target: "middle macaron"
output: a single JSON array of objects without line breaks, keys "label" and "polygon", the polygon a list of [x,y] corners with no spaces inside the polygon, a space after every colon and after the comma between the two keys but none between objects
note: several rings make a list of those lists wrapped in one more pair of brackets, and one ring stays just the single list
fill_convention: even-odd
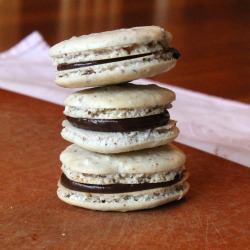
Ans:
[{"label": "middle macaron", "polygon": [[170,119],[170,115],[168,110],[171,106],[171,102],[175,100],[175,94],[171,90],[159,87],[155,85],[136,85],[129,83],[122,84],[79,91],[72,94],[66,99],[64,113],[66,117],[63,123],[62,137],[67,140],[78,145],[83,148],[100,153],[117,153],[126,152],[159,146],[170,142],[176,138],[179,132],[176,126],[176,122]]}]

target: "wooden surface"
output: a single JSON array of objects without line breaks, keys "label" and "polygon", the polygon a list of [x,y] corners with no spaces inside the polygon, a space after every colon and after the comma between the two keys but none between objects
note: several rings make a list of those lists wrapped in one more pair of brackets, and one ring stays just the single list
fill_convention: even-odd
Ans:
[{"label": "wooden surface", "polygon": [[209,94],[250,103],[250,58],[249,54],[250,48],[250,0],[244,0],[201,0],[180,0],[176,1],[158,0],[61,0],[44,0],[40,1],[28,0],[9,0],[0,2],[0,51],[10,47],[34,30],[39,30],[51,45],[71,36],[124,27],[155,24],[166,28],[173,33],[174,37],[173,45],[180,50],[183,55],[176,68],[167,74],[163,74],[153,78],[156,80],[199,91]]},{"label": "wooden surface", "polygon": [[[187,166],[191,174],[190,180],[191,189],[186,199],[157,209],[123,214],[119,213],[102,213],[71,207],[56,198],[56,185],[60,172],[59,154],[67,144],[59,135],[61,129],[62,107],[0,90],[0,155],[1,159],[0,166],[1,185],[0,194],[0,249],[7,249],[223,249],[249,249],[250,213],[250,198],[249,191],[250,170],[233,163],[185,146],[179,145],[187,154],[188,160]],[[169,29],[174,35],[174,44],[184,55],[175,69],[154,79],[210,94],[250,103],[249,64],[250,39],[249,24],[249,1],[220,0],[216,1],[184,0],[173,1],[129,0],[89,0],[81,1],[45,0],[41,1],[25,0],[0,1],[0,50],[6,50],[35,29],[41,32],[49,43],[53,44],[70,36],[116,28],[155,24]]]},{"label": "wooden surface", "polygon": [[249,237],[250,221],[250,198],[249,191],[250,169],[182,145],[179,146],[186,152],[188,159],[187,166],[191,175],[190,179],[191,189],[186,199],[152,210],[127,213],[97,212],[73,207],[62,202],[56,197],[56,186],[60,173],[59,153],[64,149],[67,143],[60,138],[59,133],[61,129],[62,107],[8,92],[0,91],[0,107],[1,111],[0,122],[1,126],[0,135],[1,140],[0,163],[1,188],[0,193],[1,202],[0,211],[1,216],[0,239],[1,249],[172,249],[249,249],[250,241]]}]

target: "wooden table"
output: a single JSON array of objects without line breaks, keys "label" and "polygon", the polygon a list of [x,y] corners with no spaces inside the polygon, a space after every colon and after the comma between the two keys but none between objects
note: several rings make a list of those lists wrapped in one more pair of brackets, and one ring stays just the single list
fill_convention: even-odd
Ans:
[{"label": "wooden table", "polygon": [[0,91],[1,109],[0,122],[1,126],[0,135],[1,141],[0,160],[1,192],[0,190],[1,204],[0,210],[1,218],[1,249],[172,249],[249,249],[250,213],[249,209],[250,201],[249,189],[250,173],[249,169],[236,164],[183,145],[178,145],[186,152],[188,159],[187,166],[191,174],[190,180],[191,189],[185,200],[147,211],[124,213],[106,212],[96,212],[70,206],[60,201],[56,196],[56,184],[60,174],[60,164],[58,158],[59,153],[64,149],[67,143],[60,138],[59,133],[61,129],[62,107],[8,92]]},{"label": "wooden table", "polygon": [[[60,174],[59,154],[68,144],[60,138],[62,107],[4,91],[0,91],[0,147],[0,174],[1,178],[0,203],[0,249],[242,249],[249,249],[250,243],[249,235],[250,227],[250,197],[249,192],[250,170],[241,166],[183,145],[178,145],[187,153],[188,159],[187,166],[191,174],[190,180],[191,189],[185,200],[173,203],[154,210],[126,213],[103,213],[72,207],[59,201],[56,196],[56,184]],[[113,28],[141,25],[156,24],[166,27],[175,35],[174,44],[184,54],[177,68],[169,73],[153,78],[165,82],[169,82],[176,85],[240,101],[250,103],[249,65],[250,33],[247,25],[250,19],[248,1],[173,1],[134,1],[130,0],[82,1],[24,0],[0,1],[0,49],[4,50],[35,29],[40,30],[50,44],[75,34],[79,34]]]}]

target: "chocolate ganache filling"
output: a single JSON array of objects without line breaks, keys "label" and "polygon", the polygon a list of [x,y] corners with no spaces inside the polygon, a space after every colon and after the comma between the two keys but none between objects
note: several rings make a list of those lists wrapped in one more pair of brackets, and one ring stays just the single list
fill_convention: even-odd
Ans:
[{"label": "chocolate ganache filling", "polygon": [[61,184],[65,187],[71,190],[83,192],[98,193],[122,193],[139,191],[157,188],[167,187],[171,185],[175,184],[181,180],[183,176],[183,174],[184,173],[180,174],[177,173],[174,179],[170,181],[166,182],[152,183],[128,184],[112,184],[104,185],[88,184],[76,182],[68,179],[65,174],[61,174]]},{"label": "chocolate ganache filling", "polygon": [[109,63],[132,59],[143,57],[151,55],[155,55],[158,58],[160,58],[164,60],[177,59],[180,57],[180,54],[178,50],[174,48],[169,48],[160,51],[147,53],[142,54],[132,55],[121,57],[114,58],[104,59],[90,61],[71,63],[67,64],[67,63],[60,64],[57,66],[57,70],[60,71],[65,70],[74,69],[82,67],[94,66],[97,65]]},{"label": "chocolate ganache filling", "polygon": [[118,119],[97,119],[79,118],[75,118],[67,116],[66,117],[67,120],[75,127],[84,129],[88,130],[106,132],[123,132],[138,131],[148,129],[152,129],[158,127],[163,126],[167,124],[170,118],[169,112],[166,109],[165,112],[159,114],[141,117],[132,118]]}]

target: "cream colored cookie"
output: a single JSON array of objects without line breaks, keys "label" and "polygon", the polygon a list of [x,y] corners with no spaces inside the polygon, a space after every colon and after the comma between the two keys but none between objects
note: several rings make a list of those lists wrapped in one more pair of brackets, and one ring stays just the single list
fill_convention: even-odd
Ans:
[{"label": "cream colored cookie", "polygon": [[177,169],[170,171],[158,172],[150,174],[141,173],[137,174],[121,173],[123,174],[108,174],[102,175],[88,174],[80,172],[74,171],[69,167],[62,165],[61,169],[68,179],[81,183],[92,184],[102,185],[117,184],[117,183],[122,184],[131,184],[150,183],[165,182],[174,180],[175,176],[182,173],[186,167],[182,166]]},{"label": "cream colored cookie", "polygon": [[[93,33],[88,35],[84,35],[77,37],[73,37],[70,39],[61,42],[53,46],[50,50],[50,55],[55,58],[59,58],[63,55],[70,57],[70,55],[84,51],[85,53],[89,51],[96,50],[102,52],[106,52],[102,49],[116,48],[138,44],[142,44],[146,45],[152,41],[159,42],[166,41],[165,46],[169,45],[172,39],[172,35],[168,32],[161,28],[156,26],[142,26],[128,29],[121,29],[97,33]],[[149,50],[140,51],[140,52],[145,52]],[[89,60],[88,56],[85,60]]]},{"label": "cream colored cookie", "polygon": [[154,76],[170,70],[175,66],[177,60],[173,58],[169,58],[168,60],[159,59],[154,56],[149,56],[136,59],[130,59],[122,61],[117,62],[98,65],[94,66],[84,67],[68,70],[56,71],[56,78],[55,82],[61,87],[70,88],[93,87],[99,86],[116,84],[124,82],[130,81],[141,78],[152,77]]},{"label": "cream colored cookie", "polygon": [[50,53],[54,63],[57,67],[56,78],[56,83],[62,87],[75,88],[81,87],[109,85],[144,77],[150,77],[169,70],[175,66],[176,62],[180,55],[178,51],[170,47],[172,37],[170,33],[159,27],[155,26],[146,26],[127,29],[123,29],[86,35],[78,37],[73,37],[56,45],[51,48]]},{"label": "cream colored cookie", "polygon": [[188,192],[189,185],[186,181],[188,178],[188,173],[185,169],[185,155],[176,147],[171,144],[151,149],[142,150],[134,152],[111,155],[105,155],[87,151],[74,144],[68,147],[61,153],[60,157],[63,173],[58,183],[58,187],[57,194],[60,199],[69,204],[89,209],[105,211],[128,211],[152,208],[176,200],[180,199]]},{"label": "cream colored cookie", "polygon": [[112,184],[116,183],[131,184],[146,183],[144,182],[152,183],[170,181],[174,179],[176,175],[184,171],[185,157],[184,153],[172,144],[165,145],[157,148],[140,150],[127,153],[107,155],[93,152],[84,149],[74,144],[69,146],[61,153],[60,158],[62,165],[62,170],[67,177],[72,180],[80,183],[99,184]]},{"label": "cream colored cookie", "polygon": [[175,100],[175,93],[171,90],[159,87],[155,85],[135,85],[130,83],[84,90],[73,93],[66,98],[64,114],[71,117],[79,118],[102,119],[117,119],[141,117],[163,113],[165,109],[170,107],[172,102]]},{"label": "cream colored cookie", "polygon": [[138,150],[147,148],[151,148],[163,145],[168,143],[174,140],[178,135],[179,131],[175,124],[177,123],[171,119],[167,125],[159,127],[152,129],[147,129],[142,131],[122,132],[104,132],[94,131],[77,128],[72,125],[66,120],[63,123],[63,129],[61,133],[62,137],[66,140],[79,146],[85,149],[96,152],[105,154],[126,152]]},{"label": "cream colored cookie", "polygon": [[57,194],[60,199],[68,204],[76,206],[94,210],[107,211],[118,211],[122,212],[138,210],[147,209],[153,208],[170,202],[175,200],[179,200],[188,192],[189,188],[188,182],[182,181],[176,184],[169,187],[152,189],[136,192],[124,193],[108,194],[90,193],[82,192],[71,190],[63,186],[59,180]]}]

